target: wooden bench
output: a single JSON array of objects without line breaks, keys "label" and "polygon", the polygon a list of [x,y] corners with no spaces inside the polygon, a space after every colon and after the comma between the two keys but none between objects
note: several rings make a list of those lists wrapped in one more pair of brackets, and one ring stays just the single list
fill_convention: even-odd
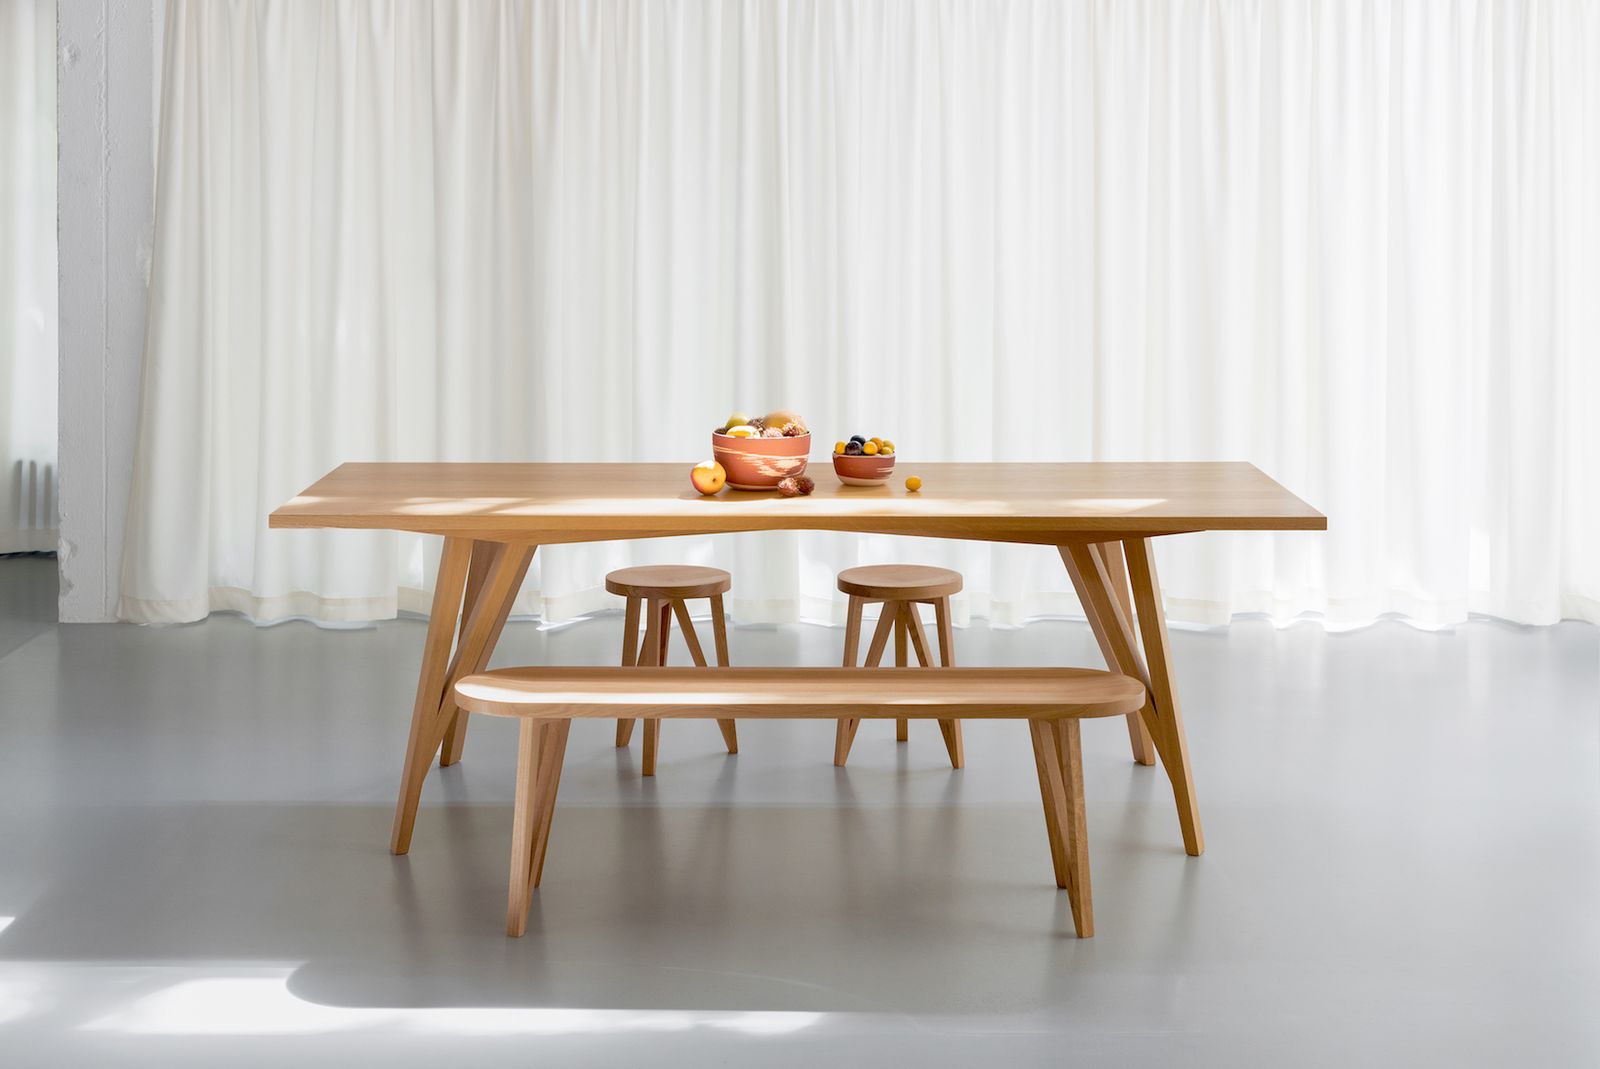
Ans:
[{"label": "wooden bench", "polygon": [[704,668],[694,667],[558,668],[508,668],[467,676],[455,685],[456,704],[470,712],[520,718],[520,728],[507,919],[507,934],[520,937],[525,930],[531,892],[540,882],[567,738],[573,718],[803,718],[1024,719],[1029,723],[1057,886],[1067,890],[1078,936],[1090,937],[1093,926],[1078,719],[1136,713],[1147,702],[1145,685],[1124,675],[1084,669],[914,668]]}]

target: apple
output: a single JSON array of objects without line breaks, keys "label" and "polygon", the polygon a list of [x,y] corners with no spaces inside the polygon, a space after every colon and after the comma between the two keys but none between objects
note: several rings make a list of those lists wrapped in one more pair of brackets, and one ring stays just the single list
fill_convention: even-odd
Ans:
[{"label": "apple", "polygon": [[708,460],[695,465],[691,470],[691,484],[697,492],[708,496],[717,494],[725,485],[727,476],[724,467],[715,460]]},{"label": "apple", "polygon": [[792,425],[797,425],[801,434],[807,430],[804,420],[796,411],[779,409],[769,413],[763,421],[766,427],[771,428],[776,427],[781,434]]}]

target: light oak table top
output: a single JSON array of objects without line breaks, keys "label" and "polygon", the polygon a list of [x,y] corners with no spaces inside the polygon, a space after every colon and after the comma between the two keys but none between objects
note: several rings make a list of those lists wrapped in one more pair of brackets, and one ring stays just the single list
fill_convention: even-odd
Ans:
[{"label": "light oak table top", "polygon": [[[1237,462],[1085,463],[902,463],[885,487],[843,486],[825,457],[808,468],[817,485],[811,496],[786,499],[774,493],[725,491],[703,498],[689,486],[689,463],[344,463],[270,515],[270,528],[383,529],[550,543],[764,530],[835,530],[1053,544],[1076,533],[1150,535],[1207,530],[1325,530],[1327,518],[1250,464]],[[920,493],[907,493],[902,481],[913,473],[924,480]]]}]

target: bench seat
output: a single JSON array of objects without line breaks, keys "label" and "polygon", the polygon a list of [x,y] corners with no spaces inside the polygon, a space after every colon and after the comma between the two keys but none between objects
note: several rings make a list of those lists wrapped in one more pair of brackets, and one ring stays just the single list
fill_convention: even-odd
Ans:
[{"label": "bench seat", "polygon": [[533,667],[501,669],[465,677],[455,685],[456,705],[470,712],[520,719],[517,782],[507,920],[508,935],[524,933],[532,888],[539,886],[570,723],[577,718],[902,718],[1021,719],[1029,722],[1057,885],[1067,890],[1078,936],[1092,936],[1093,926],[1084,812],[1078,720],[1136,713],[1146,704],[1146,687],[1135,679],[1105,671],[1065,668],[868,668]]}]

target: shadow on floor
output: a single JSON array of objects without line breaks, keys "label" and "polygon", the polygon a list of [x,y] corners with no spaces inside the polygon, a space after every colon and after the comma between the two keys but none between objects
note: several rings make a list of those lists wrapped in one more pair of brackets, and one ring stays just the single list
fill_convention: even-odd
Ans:
[{"label": "shadow on floor", "polygon": [[[390,812],[373,806],[202,805],[134,809],[74,831],[53,885],[0,936],[0,961],[302,962],[289,983],[297,998],[337,1006],[527,1006],[705,1010],[772,1009],[906,1013],[1024,1012],[1076,998],[1076,986],[1093,982],[1097,942],[1075,939],[1067,899],[1051,882],[1041,816],[1012,807],[812,808],[568,807],[557,815],[550,862],[524,939],[503,936],[509,810],[502,806],[439,806],[423,809],[412,855],[396,859],[385,850]],[[1165,871],[1168,936],[1187,926],[1184,863],[1172,858]],[[1152,859],[1112,850],[1100,873],[1110,888]],[[1101,927],[1115,941],[1119,910],[1112,899]]]}]

